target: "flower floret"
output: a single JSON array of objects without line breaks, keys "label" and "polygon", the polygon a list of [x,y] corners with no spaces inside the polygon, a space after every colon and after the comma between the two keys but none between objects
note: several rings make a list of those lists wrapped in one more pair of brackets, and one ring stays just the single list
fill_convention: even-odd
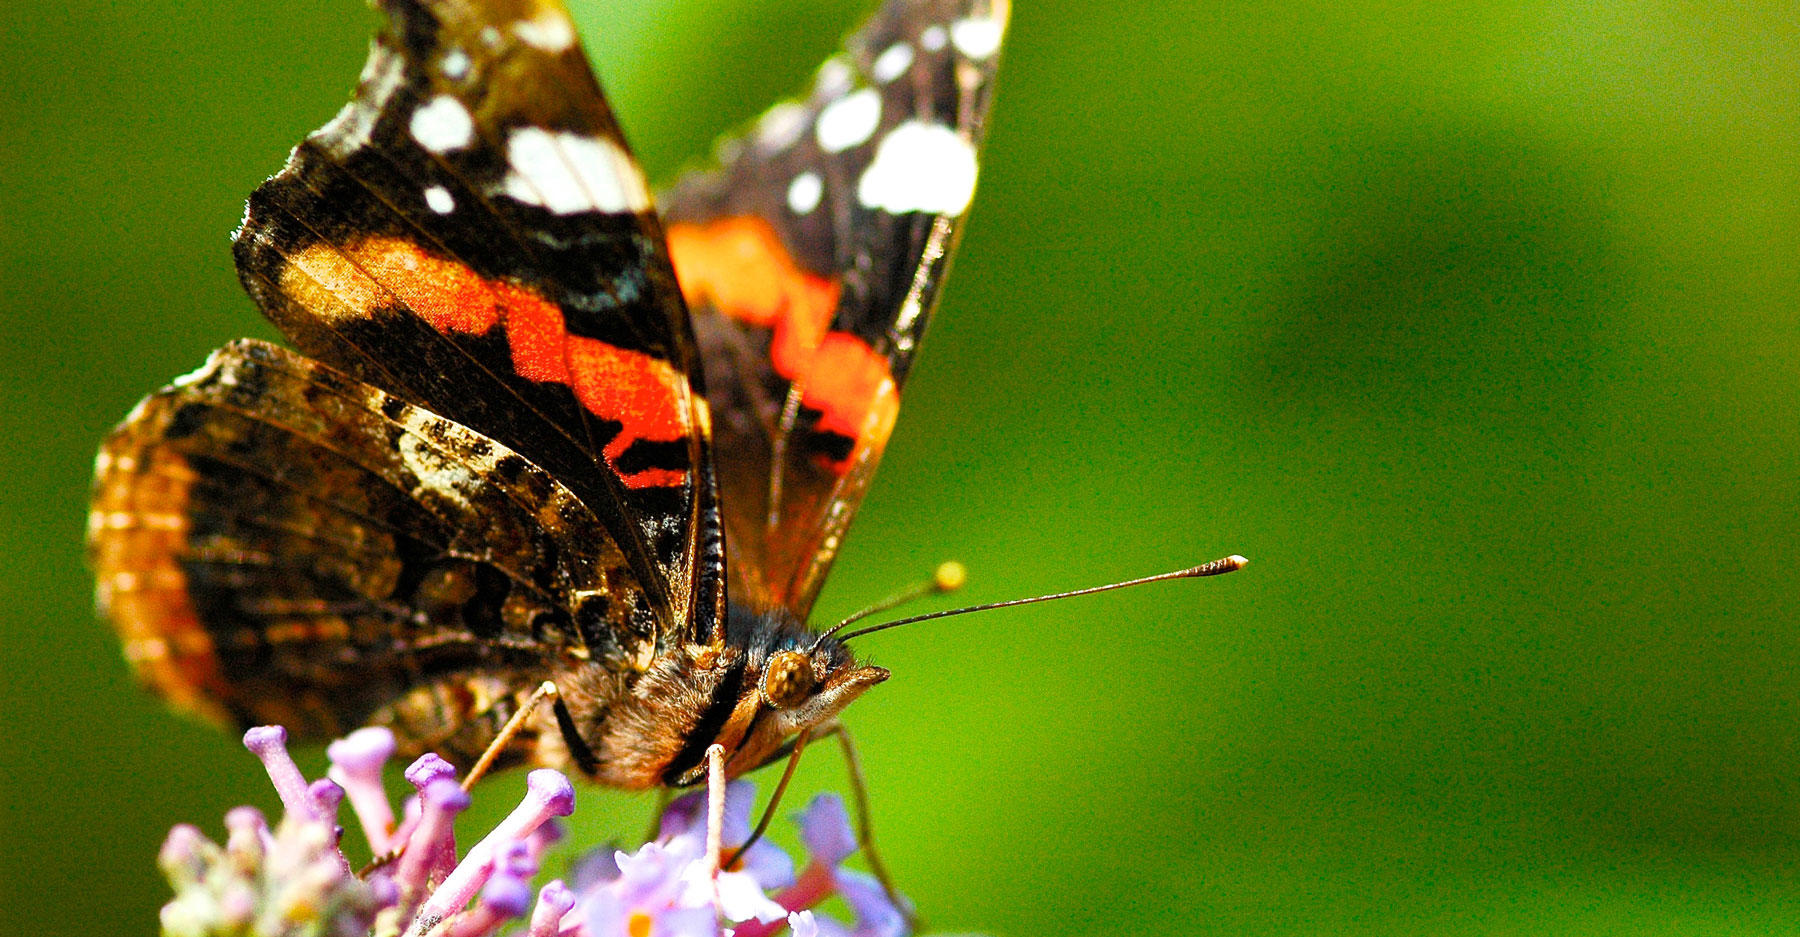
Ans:
[{"label": "flower floret", "polygon": [[[157,859],[176,894],[161,912],[165,937],[489,937],[521,918],[525,937],[768,937],[790,928],[796,937],[907,937],[909,916],[876,879],[842,865],[859,847],[843,801],[834,795],[819,794],[795,818],[809,861],[797,875],[794,859],[767,839],[749,844],[755,788],[743,780],[726,787],[718,855],[709,852],[706,799],[698,793],[679,798],[661,816],[660,836],[634,851],[596,850],[570,866],[575,887],[553,880],[534,893],[532,884],[546,851],[565,834],[559,821],[574,811],[574,788],[563,774],[550,770],[532,771],[519,806],[459,857],[454,830],[456,817],[472,804],[452,765],[433,754],[418,758],[403,773],[417,791],[397,817],[382,784],[383,769],[398,747],[387,729],[363,729],[329,746],[330,776],[309,781],[287,751],[285,730],[271,726],[248,730],[244,743],[262,761],[285,811],[275,828],[253,807],[228,811],[223,847],[189,824],[172,829]],[[340,847],[339,807],[348,800],[376,860],[363,875],[355,874]],[[811,909],[832,896],[841,896],[854,916],[848,925]]]}]

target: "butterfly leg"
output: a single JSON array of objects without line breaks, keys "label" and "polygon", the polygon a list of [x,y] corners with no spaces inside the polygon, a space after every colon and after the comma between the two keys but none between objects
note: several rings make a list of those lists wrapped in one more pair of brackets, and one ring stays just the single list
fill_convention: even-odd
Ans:
[{"label": "butterfly leg", "polygon": [[917,922],[910,905],[898,892],[876,847],[870,813],[866,779],[851,735],[841,723],[835,723],[820,731],[819,736],[832,735],[837,738],[845,763],[857,816],[857,840],[871,871],[882,886],[888,898],[906,917],[909,924],[916,926]]},{"label": "butterfly leg", "polygon": [[783,772],[756,826],[746,841],[737,848],[725,863],[725,868],[733,868],[743,856],[765,833],[794,774],[811,731],[810,727],[800,732],[788,746],[788,760]]},{"label": "butterfly leg", "polygon": [[556,683],[544,680],[506,722],[460,784],[466,792],[488,771],[495,761],[523,728],[526,721],[544,700],[561,701]]},{"label": "butterfly leg", "polygon": [[[516,737],[534,710],[547,699],[560,706],[561,702],[556,683],[544,680],[507,720],[461,782],[462,789],[467,792],[492,766]],[[357,875],[365,878],[372,872],[397,860],[404,851],[404,845],[374,857]]]}]

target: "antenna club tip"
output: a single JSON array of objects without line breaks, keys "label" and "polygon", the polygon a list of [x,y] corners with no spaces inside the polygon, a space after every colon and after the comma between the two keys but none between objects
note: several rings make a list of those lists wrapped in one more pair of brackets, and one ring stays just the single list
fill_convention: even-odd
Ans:
[{"label": "antenna club tip", "polygon": [[1236,571],[1248,565],[1248,559],[1240,555],[1233,554],[1222,558],[1216,559],[1184,571],[1178,575],[1183,578],[1190,577],[1206,577],[1220,575]]},{"label": "antenna club tip", "polygon": [[945,561],[938,566],[933,575],[933,589],[940,593],[950,592],[960,589],[967,581],[967,569],[962,563],[955,561]]}]

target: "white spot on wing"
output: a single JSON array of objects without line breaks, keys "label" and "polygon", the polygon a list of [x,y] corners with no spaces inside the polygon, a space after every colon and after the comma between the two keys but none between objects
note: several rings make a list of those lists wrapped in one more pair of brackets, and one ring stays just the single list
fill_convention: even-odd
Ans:
[{"label": "white spot on wing", "polygon": [[831,103],[819,115],[816,126],[816,135],[820,146],[826,153],[837,153],[866,142],[880,123],[881,101],[879,94],[872,88],[864,88]]},{"label": "white spot on wing", "polygon": [[805,131],[810,120],[810,115],[806,107],[794,101],[784,101],[769,109],[757,123],[757,145],[766,152],[780,152],[795,143]]},{"label": "white spot on wing", "polygon": [[468,75],[471,64],[469,56],[460,48],[452,48],[440,59],[440,70],[443,75],[452,80],[460,80]]},{"label": "white spot on wing", "polygon": [[962,54],[976,60],[986,59],[998,51],[1003,35],[1003,26],[999,20],[988,18],[967,18],[958,21],[952,25],[950,33],[951,41]]},{"label": "white spot on wing", "polygon": [[885,84],[904,74],[911,66],[914,60],[914,52],[910,44],[902,41],[893,44],[878,56],[872,66],[871,73],[877,82]]},{"label": "white spot on wing", "polygon": [[610,140],[565,132],[552,132],[534,126],[514,130],[507,143],[508,171],[502,193],[521,202],[538,205],[560,215],[593,210],[606,213],[642,212],[651,206],[646,181],[632,158]]},{"label": "white spot on wing", "polygon": [[942,25],[933,25],[922,31],[920,39],[922,46],[928,51],[934,52],[942,50],[946,45],[948,38],[948,33]]},{"label": "white spot on wing", "polygon": [[516,21],[511,28],[514,34],[527,44],[547,52],[559,53],[568,49],[574,44],[575,36],[573,25],[565,15],[556,10],[545,10],[533,19]]},{"label": "white spot on wing", "polygon": [[919,211],[950,215],[962,214],[972,197],[978,172],[974,146],[948,126],[908,120],[882,138],[872,161],[858,181],[858,199],[865,207],[896,213]]},{"label": "white spot on wing", "polygon": [[796,176],[791,182],[787,191],[787,202],[790,209],[797,215],[806,215],[817,207],[822,197],[823,189],[823,182],[815,172],[807,171]]},{"label": "white spot on wing", "polygon": [[447,214],[453,211],[455,207],[454,198],[446,188],[440,185],[434,185],[425,189],[423,193],[424,200],[430,209],[439,214]]},{"label": "white spot on wing", "polygon": [[823,63],[817,73],[814,89],[815,96],[830,98],[836,98],[848,91],[852,84],[854,75],[849,65],[839,57],[834,57]]},{"label": "white spot on wing", "polygon": [[443,153],[467,146],[473,136],[473,121],[468,111],[454,96],[440,95],[414,110],[409,125],[410,133],[420,145],[435,153]]}]

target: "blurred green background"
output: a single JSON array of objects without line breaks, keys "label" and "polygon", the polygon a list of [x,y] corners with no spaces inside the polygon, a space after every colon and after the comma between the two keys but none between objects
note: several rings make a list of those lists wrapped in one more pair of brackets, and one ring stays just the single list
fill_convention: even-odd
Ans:
[{"label": "blurred green background", "polygon": [[[1160,571],[1235,551],[1256,561],[1242,574],[902,629],[865,644],[897,676],[853,708],[889,862],[934,926],[995,934],[1800,934],[1800,631],[1794,616],[1800,511],[1800,24],[1792,4],[1018,2],[978,199],[962,252],[886,463],[819,612],[837,616],[955,557],[972,569],[967,601],[1000,599]],[[271,335],[235,284],[226,244],[246,194],[346,98],[373,18],[350,0],[73,0],[0,6],[0,295],[5,323],[0,798],[3,929],[20,934],[151,933],[165,892],[151,861],[166,828],[274,797],[232,737],[176,719],[134,689],[107,628],[93,617],[79,539],[94,444],[137,398],[236,335]],[[803,79],[868,7],[864,0],[583,0],[575,13],[634,143],[657,178]],[[584,792],[576,837],[585,844],[641,831],[649,801]],[[804,790],[843,787],[836,755],[821,752],[805,769]],[[497,779],[482,806],[497,814],[522,781]]]}]

